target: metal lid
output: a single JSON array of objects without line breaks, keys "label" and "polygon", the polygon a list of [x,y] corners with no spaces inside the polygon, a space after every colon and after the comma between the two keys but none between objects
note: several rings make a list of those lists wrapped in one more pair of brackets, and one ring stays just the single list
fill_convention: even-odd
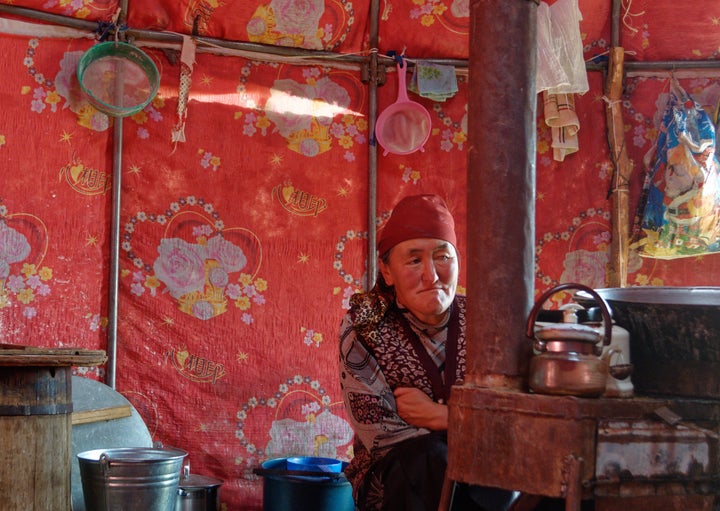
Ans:
[{"label": "metal lid", "polygon": [[539,328],[535,331],[536,338],[544,341],[557,340],[566,340],[583,341],[596,343],[602,338],[602,334],[597,330],[589,326],[585,325],[570,323],[557,323],[550,326],[546,326]]},{"label": "metal lid", "polygon": [[216,487],[222,485],[224,481],[206,476],[194,474],[182,476],[179,482],[179,487],[185,490],[209,488]]}]

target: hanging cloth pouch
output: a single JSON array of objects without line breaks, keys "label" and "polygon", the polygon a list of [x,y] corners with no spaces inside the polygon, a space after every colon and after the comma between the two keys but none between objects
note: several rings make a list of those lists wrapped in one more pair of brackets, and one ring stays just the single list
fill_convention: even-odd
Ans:
[{"label": "hanging cloth pouch", "polygon": [[715,154],[716,138],[712,119],[673,78],[668,102],[664,112],[657,142],[646,160],[648,164],[642,194],[634,228],[634,245],[641,256],[668,259],[720,252],[720,190],[719,163]]},{"label": "hanging cloth pouch", "polygon": [[452,97],[458,92],[458,89],[455,66],[451,66],[435,64],[428,61],[416,60],[414,70],[410,83],[408,85],[409,90],[421,96],[437,102],[443,102]]}]

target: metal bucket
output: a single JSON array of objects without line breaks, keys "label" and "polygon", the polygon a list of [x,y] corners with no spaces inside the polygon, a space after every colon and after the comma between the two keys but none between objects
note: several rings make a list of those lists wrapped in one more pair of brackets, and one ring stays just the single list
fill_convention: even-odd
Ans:
[{"label": "metal bucket", "polygon": [[[351,485],[342,472],[332,473],[296,471],[287,468],[287,458],[280,458],[262,462],[262,469],[256,472],[264,475],[263,494],[263,511],[355,511]],[[348,463],[342,463],[344,468]],[[318,475],[304,475],[309,473]]]},{"label": "metal bucket", "polygon": [[124,406],[129,406],[132,414],[127,417],[91,422],[79,422],[73,424],[71,437],[72,451],[68,461],[71,465],[72,511],[86,511],[83,495],[82,483],[77,455],[83,452],[101,448],[105,450],[109,449],[131,447],[153,447],[152,437],[140,414],[123,395],[101,382],[84,377],[72,376],[72,387],[73,413]]},{"label": "metal bucket", "polygon": [[105,450],[101,449],[82,452],[78,456],[85,504],[87,511],[121,511],[132,509],[147,511],[174,511],[177,497],[182,463],[187,454],[185,450],[162,448],[118,448]]},{"label": "metal bucket", "polygon": [[180,480],[176,504],[175,511],[220,511],[221,507],[220,498],[220,488],[224,481],[206,476],[194,474],[190,474],[190,470],[188,465],[183,467],[183,474]]}]

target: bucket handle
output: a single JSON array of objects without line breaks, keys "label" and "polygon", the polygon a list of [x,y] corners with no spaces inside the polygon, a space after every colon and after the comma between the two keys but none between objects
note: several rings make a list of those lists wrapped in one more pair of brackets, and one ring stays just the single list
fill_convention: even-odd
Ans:
[{"label": "bucket handle", "polygon": [[107,478],[110,468],[111,457],[106,453],[104,452],[100,454],[99,461],[102,468],[102,472],[105,478]]},{"label": "bucket handle", "polygon": [[[99,461],[101,468],[104,480],[105,480],[105,485],[108,485],[107,481],[109,477],[110,465],[110,456],[106,452],[100,453]],[[105,505],[105,509],[110,509],[109,492],[105,490],[104,495]]]}]

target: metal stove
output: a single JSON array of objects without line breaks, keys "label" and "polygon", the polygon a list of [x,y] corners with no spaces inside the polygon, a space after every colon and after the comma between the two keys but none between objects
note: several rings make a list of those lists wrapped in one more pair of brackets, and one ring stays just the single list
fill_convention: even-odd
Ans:
[{"label": "metal stove", "polygon": [[599,399],[538,395],[519,391],[475,388],[460,386],[453,389],[450,421],[453,425],[449,440],[448,477],[453,480],[520,491],[526,494],[566,499],[566,511],[579,511],[582,500],[593,499],[596,511],[613,510],[712,510],[720,489],[720,460],[716,430],[720,416],[720,402],[714,400],[666,399],[648,397]]}]

